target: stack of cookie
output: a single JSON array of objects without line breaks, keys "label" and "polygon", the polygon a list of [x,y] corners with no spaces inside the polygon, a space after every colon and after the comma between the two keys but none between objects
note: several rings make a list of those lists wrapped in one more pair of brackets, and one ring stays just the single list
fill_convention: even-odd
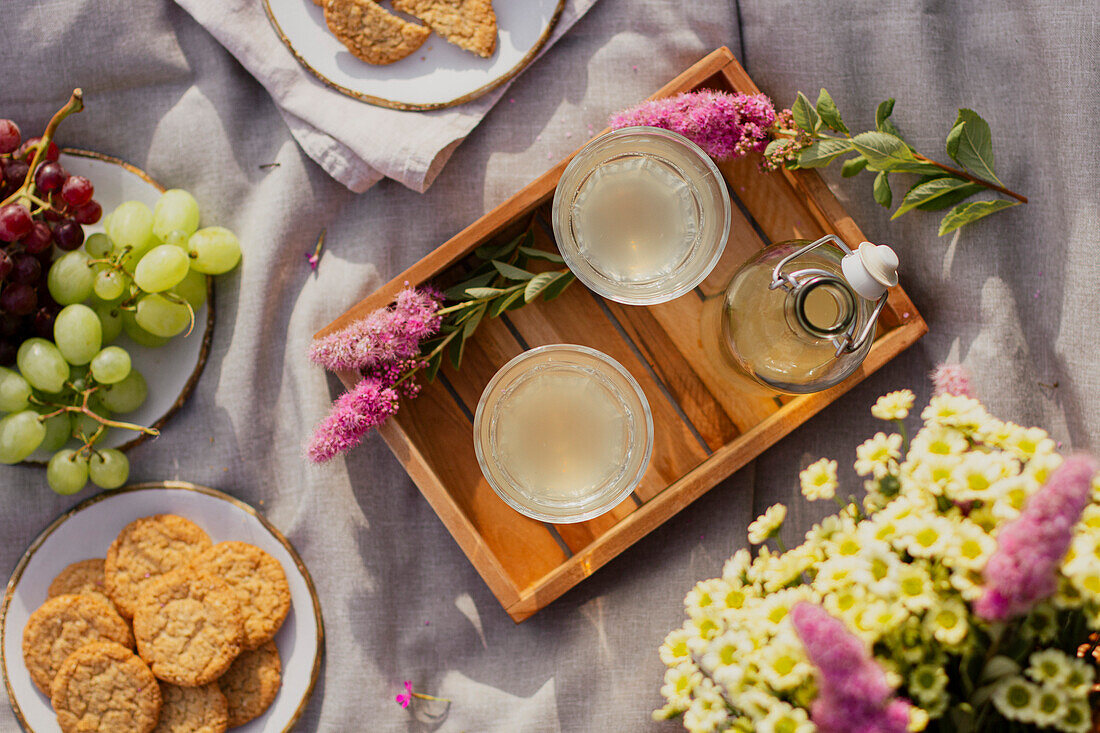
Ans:
[{"label": "stack of cookie", "polygon": [[496,50],[498,30],[496,17],[491,0],[393,0],[393,8],[423,21],[427,27],[404,19],[386,10],[373,0],[313,0],[323,7],[326,23],[331,31],[357,58],[375,65],[391,64],[408,56],[418,49],[433,30],[450,43],[488,59]]},{"label": "stack of cookie", "polygon": [[31,615],[23,633],[23,655],[32,680],[50,699],[63,732],[132,731],[143,733],[217,733],[245,723],[262,714],[274,701],[281,683],[281,661],[273,638],[290,610],[290,591],[280,563],[258,547],[241,542],[214,543],[199,526],[176,515],[157,515],[136,520],[123,529],[108,550],[106,559],[87,559],[69,566],[50,584],[47,601]]}]

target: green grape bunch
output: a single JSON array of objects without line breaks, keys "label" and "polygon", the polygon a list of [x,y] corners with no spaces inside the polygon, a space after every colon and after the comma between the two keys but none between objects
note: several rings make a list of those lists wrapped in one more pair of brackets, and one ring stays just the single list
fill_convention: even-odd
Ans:
[{"label": "green grape bunch", "polygon": [[104,218],[105,233],[90,234],[80,248],[62,253],[51,263],[46,279],[47,289],[60,308],[53,322],[52,338],[31,337],[20,344],[13,369],[0,366],[0,464],[13,464],[29,459],[37,452],[51,453],[46,472],[48,485],[58,494],[76,494],[90,482],[103,489],[122,487],[129,475],[129,461],[122,452],[99,445],[111,428],[157,435],[157,430],[114,418],[140,409],[148,394],[148,386],[125,347],[111,344],[123,333],[141,348],[158,348],[193,330],[196,312],[206,303],[208,277],[227,273],[237,266],[242,256],[239,240],[230,230],[218,226],[200,227],[200,210],[194,196],[180,188],[165,191],[152,209],[140,201],[126,201]]}]

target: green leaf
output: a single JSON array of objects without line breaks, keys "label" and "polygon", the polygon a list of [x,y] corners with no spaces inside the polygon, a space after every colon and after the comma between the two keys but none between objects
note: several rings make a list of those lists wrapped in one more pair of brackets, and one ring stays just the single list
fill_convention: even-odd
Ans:
[{"label": "green leaf", "polygon": [[528,271],[510,264],[493,259],[492,263],[498,272],[506,278],[513,281],[524,281],[529,280],[534,277],[534,273]]},{"label": "green leaf", "polygon": [[930,163],[925,163],[915,160],[914,161],[898,164],[891,169],[892,172],[897,172],[914,173],[922,175],[931,175],[939,177],[946,173],[942,169]]},{"label": "green leaf", "polygon": [[564,274],[548,286],[543,291],[543,297],[544,301],[551,301],[561,295],[576,279],[573,273],[569,272]]},{"label": "green leaf", "polygon": [[445,299],[451,301],[461,301],[468,300],[472,297],[466,294],[467,289],[486,286],[496,276],[496,272],[492,271],[469,279],[453,286],[444,292]]},{"label": "green leaf", "polygon": [[958,205],[947,214],[941,222],[938,234],[941,236],[996,212],[1019,204],[1021,202],[1002,199],[988,201],[977,201]]},{"label": "green leaf", "polygon": [[780,139],[775,139],[769,142],[765,149],[764,154],[765,157],[769,157],[775,155],[784,147],[790,143],[786,138],[778,138]]},{"label": "green leaf", "polygon": [[564,264],[564,260],[559,253],[522,246],[518,248],[520,253],[531,259],[541,260],[559,264]]},{"label": "green leaf", "polygon": [[873,194],[875,201],[884,207],[890,207],[892,200],[892,193],[888,179],[888,173],[885,171],[880,171],[874,179]]},{"label": "green leaf", "polygon": [[524,292],[524,299],[526,303],[529,303],[539,296],[539,295],[546,287],[559,278],[563,274],[560,272],[546,272],[536,276],[528,282]]},{"label": "green leaf", "polygon": [[833,99],[826,89],[821,88],[816,105],[816,110],[824,124],[831,129],[846,134],[850,131],[844,124],[838,109]]},{"label": "green leaf", "polygon": [[852,146],[847,140],[821,139],[804,149],[799,156],[799,166],[803,168],[813,168],[826,166],[839,156],[852,150]]},{"label": "green leaf", "polygon": [[795,123],[801,128],[808,132],[816,132],[821,126],[821,120],[813,105],[803,93],[798,92],[796,100],[791,109]]},{"label": "green leaf", "polygon": [[514,303],[518,300],[522,299],[523,295],[523,290],[518,290],[505,296],[500,297],[492,301],[488,312],[491,317],[498,317]]},{"label": "green leaf", "polygon": [[447,348],[448,356],[451,363],[456,370],[459,369],[464,352],[464,348],[466,339],[460,335],[451,341]]},{"label": "green leaf", "polygon": [[894,135],[876,131],[863,132],[852,138],[852,144],[868,161],[868,168],[875,171],[895,170],[900,166],[910,163],[918,163],[907,146],[901,139]]},{"label": "green leaf", "polygon": [[514,250],[530,236],[533,240],[533,235],[528,231],[505,243],[501,244],[496,244],[484,245],[477,248],[474,253],[479,259],[488,260],[498,259],[509,254]]},{"label": "green leaf", "polygon": [[867,166],[868,160],[861,155],[845,160],[842,165],[841,174],[844,177],[852,177],[863,171]]},{"label": "green leaf", "polygon": [[990,128],[987,122],[971,109],[961,108],[956,121],[947,137],[946,148],[948,155],[954,160],[980,178],[997,184],[1002,185],[994,172],[994,159]]},{"label": "green leaf", "polygon": [[974,185],[964,180],[948,176],[921,182],[911,188],[906,194],[900,206],[890,218],[894,219],[923,204],[932,202],[941,197]]},{"label": "green leaf", "polygon": [[443,351],[441,350],[428,359],[424,372],[426,380],[432,383],[436,376],[442,363]]},{"label": "green leaf", "polygon": [[940,211],[951,207],[977,193],[987,190],[983,185],[971,183],[952,192],[919,205],[917,208],[923,211]]},{"label": "green leaf", "polygon": [[466,292],[472,299],[489,299],[506,291],[500,288],[484,287],[473,287],[467,289]]},{"label": "green leaf", "polygon": [[461,338],[464,340],[470,337],[476,329],[483,317],[487,309],[487,304],[483,303],[475,308],[469,318],[465,321]]},{"label": "green leaf", "polygon": [[881,131],[884,131],[882,125],[891,117],[895,103],[895,98],[889,98],[878,105],[876,112],[875,120],[876,128]]}]

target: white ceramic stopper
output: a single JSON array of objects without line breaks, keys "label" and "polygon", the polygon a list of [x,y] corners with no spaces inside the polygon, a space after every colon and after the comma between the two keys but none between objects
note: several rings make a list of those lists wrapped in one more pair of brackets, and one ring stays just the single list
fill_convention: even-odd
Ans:
[{"label": "white ceramic stopper", "polygon": [[866,241],[861,243],[857,251],[844,257],[842,261],[842,270],[845,278],[854,291],[860,296],[869,300],[876,300],[891,287],[898,283],[897,269],[899,261],[895,252],[888,245],[875,245]]}]

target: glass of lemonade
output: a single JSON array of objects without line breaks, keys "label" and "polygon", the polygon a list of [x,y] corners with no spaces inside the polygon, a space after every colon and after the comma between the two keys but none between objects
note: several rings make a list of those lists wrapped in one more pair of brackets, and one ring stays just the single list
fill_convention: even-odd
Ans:
[{"label": "glass of lemonade", "polygon": [[489,382],[478,404],[474,419],[474,445],[479,465],[489,484],[506,503],[526,516],[556,524],[585,521],[606,512],[629,496],[641,479],[649,463],[653,441],[653,422],[648,402],[635,379],[616,361],[596,350],[578,345],[554,344],[528,350],[505,364]]},{"label": "glass of lemonade", "polygon": [[725,182],[715,164],[697,145],[676,133],[653,127],[628,127],[606,133],[590,141],[568,164],[555,191],[552,219],[557,246],[569,267],[582,282],[599,295],[621,303],[643,305],[667,302],[695,288],[711,271],[723,252],[730,228],[731,205]]}]

